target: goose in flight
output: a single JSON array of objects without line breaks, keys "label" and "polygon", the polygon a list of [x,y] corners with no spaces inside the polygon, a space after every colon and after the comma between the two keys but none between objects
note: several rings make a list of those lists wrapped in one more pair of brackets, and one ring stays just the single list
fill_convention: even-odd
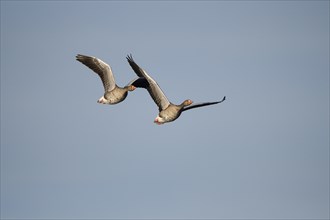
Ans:
[{"label": "goose in flight", "polygon": [[210,102],[206,102],[194,104],[190,99],[184,100],[181,104],[177,105],[171,103],[167,98],[155,80],[151,77],[141,68],[137,65],[133,59],[132,55],[129,55],[126,57],[129,64],[140,79],[139,83],[136,87],[141,87],[147,89],[150,95],[156,104],[159,108],[159,113],[155,119],[154,118],[154,123],[157,123],[159,125],[166,123],[171,122],[175,120],[180,116],[182,112],[191,109],[221,103],[226,99],[225,95],[221,101]]},{"label": "goose in flight", "polygon": [[120,87],[115,83],[115,79],[110,66],[106,63],[97,57],[89,56],[78,54],[75,59],[88,67],[92,70],[99,75],[103,84],[104,88],[105,91],[103,96],[99,98],[97,102],[99,103],[106,104],[116,104],[121,102],[127,97],[128,93],[128,91],[133,91],[137,87],[133,84],[136,83],[140,80],[139,79],[131,81],[129,84],[124,87]]}]

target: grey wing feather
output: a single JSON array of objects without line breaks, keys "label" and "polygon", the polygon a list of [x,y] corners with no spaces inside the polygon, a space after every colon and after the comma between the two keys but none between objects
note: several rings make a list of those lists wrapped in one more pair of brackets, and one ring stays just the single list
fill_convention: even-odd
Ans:
[{"label": "grey wing feather", "polygon": [[102,60],[95,57],[78,54],[76,57],[76,60],[82,63],[88,67],[92,70],[99,75],[103,84],[105,92],[106,91],[110,91],[114,89],[115,87],[116,86],[114,77],[110,66]]},{"label": "grey wing feather", "polygon": [[156,104],[159,108],[159,111],[166,109],[170,104],[169,100],[167,98],[164,93],[159,86],[156,81],[152,78],[141,68],[136,64],[132,57],[132,55],[128,55],[126,58],[132,68],[137,75],[137,76],[145,78],[145,79],[148,83],[148,86],[143,85],[146,87],[140,86],[147,89],[150,95]]},{"label": "grey wing feather", "polygon": [[185,106],[182,111],[184,111],[195,108],[206,106],[211,105],[218,104],[224,101],[225,101],[226,97],[225,95],[224,97],[221,101],[211,102],[197,103],[189,106]]}]

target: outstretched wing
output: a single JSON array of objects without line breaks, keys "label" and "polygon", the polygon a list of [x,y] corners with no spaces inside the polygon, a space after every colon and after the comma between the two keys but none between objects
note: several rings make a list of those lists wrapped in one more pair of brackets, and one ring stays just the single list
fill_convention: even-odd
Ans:
[{"label": "outstretched wing", "polygon": [[114,89],[115,87],[116,86],[114,77],[110,66],[102,60],[95,57],[78,54],[75,59],[82,63],[88,67],[92,70],[99,75],[103,84],[105,92],[106,91],[110,91]]},{"label": "outstretched wing", "polygon": [[170,104],[169,100],[167,98],[164,93],[159,86],[156,81],[152,78],[141,68],[136,64],[132,57],[132,55],[128,55],[126,58],[132,68],[137,75],[137,76],[142,77],[148,82],[148,86],[145,86],[146,84],[143,85],[146,87],[140,86],[147,89],[150,95],[156,104],[159,108],[159,111],[166,109]]},{"label": "outstretched wing", "polygon": [[191,106],[185,106],[182,111],[184,111],[195,108],[206,106],[211,105],[218,104],[224,101],[225,101],[226,97],[225,95],[221,101],[211,102],[198,103],[190,105]]}]

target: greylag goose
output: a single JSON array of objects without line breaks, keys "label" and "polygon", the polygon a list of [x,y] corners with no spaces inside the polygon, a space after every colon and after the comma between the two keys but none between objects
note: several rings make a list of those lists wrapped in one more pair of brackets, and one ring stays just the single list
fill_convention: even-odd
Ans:
[{"label": "greylag goose", "polygon": [[171,122],[175,120],[180,116],[182,112],[187,110],[204,106],[212,105],[217,104],[222,102],[226,99],[225,95],[221,101],[207,102],[192,104],[193,103],[190,99],[184,100],[181,104],[177,105],[171,103],[167,98],[155,80],[146,73],[146,71],[139,67],[133,60],[132,55],[129,55],[126,57],[129,64],[140,79],[138,85],[137,83],[137,87],[141,87],[147,89],[150,95],[156,104],[159,108],[159,113],[153,122],[159,125],[166,123]]},{"label": "greylag goose", "polygon": [[127,85],[124,87],[120,87],[115,83],[115,79],[110,66],[106,63],[100,59],[95,57],[78,54],[76,57],[76,60],[82,63],[99,75],[103,84],[105,92],[103,96],[99,98],[97,102],[99,103],[106,104],[116,104],[121,102],[127,97],[128,91],[133,91],[137,87],[133,85],[142,79],[133,80]]}]

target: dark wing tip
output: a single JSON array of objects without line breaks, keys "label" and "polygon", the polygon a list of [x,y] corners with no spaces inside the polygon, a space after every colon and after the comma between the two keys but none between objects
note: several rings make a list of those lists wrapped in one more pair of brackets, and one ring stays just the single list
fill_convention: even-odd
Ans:
[{"label": "dark wing tip", "polygon": [[76,60],[78,60],[82,58],[82,55],[80,54],[78,54],[74,57],[76,57]]},{"label": "dark wing tip", "polygon": [[133,54],[129,54],[129,56],[128,54],[126,58],[128,62],[134,62],[132,55]]},{"label": "dark wing tip", "polygon": [[92,58],[90,57],[85,55],[79,54],[76,55],[76,60],[80,61],[80,62],[85,59],[88,58]]},{"label": "dark wing tip", "polygon": [[77,54],[76,57],[76,59],[93,59],[97,57],[80,54]]},{"label": "dark wing tip", "polygon": [[226,96],[224,96],[222,100],[219,102],[222,102],[226,100]]},{"label": "dark wing tip", "polygon": [[135,73],[140,77],[144,77],[144,73],[143,69],[138,66],[133,59],[132,54],[128,54],[126,58],[129,64],[132,68]]},{"label": "dark wing tip", "polygon": [[214,102],[214,104],[216,104],[224,102],[226,100],[226,96],[225,95],[221,101]]}]

